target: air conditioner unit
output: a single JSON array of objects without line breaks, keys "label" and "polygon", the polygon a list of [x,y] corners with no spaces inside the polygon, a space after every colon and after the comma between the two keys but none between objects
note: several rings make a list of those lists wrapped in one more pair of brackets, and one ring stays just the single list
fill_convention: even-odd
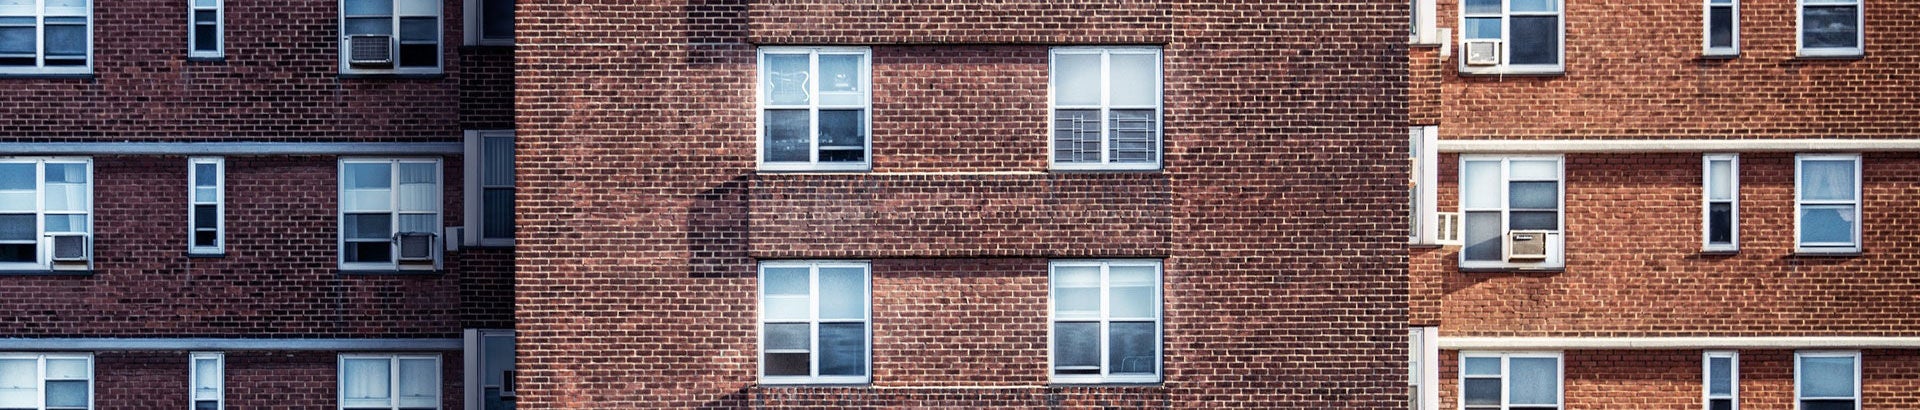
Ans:
[{"label": "air conditioner unit", "polygon": [[1490,40],[1481,39],[1477,40],[1466,40],[1465,45],[1465,61],[1467,66],[1494,66],[1499,64],[1504,44],[1503,40]]},{"label": "air conditioner unit", "polygon": [[51,239],[52,259],[57,262],[84,262],[88,260],[89,254],[87,235],[79,233],[48,234]]},{"label": "air conditioner unit", "polygon": [[395,238],[399,246],[399,259],[403,262],[418,262],[423,261],[430,262],[434,260],[434,242],[435,234],[426,232],[403,232],[395,234]]},{"label": "air conditioner unit", "polygon": [[1505,244],[1507,261],[1542,261],[1548,258],[1548,238],[1552,233],[1548,231],[1516,231],[1507,232]]},{"label": "air conditioner unit", "polygon": [[1435,230],[1435,242],[1442,245],[1457,245],[1461,244],[1461,213],[1455,212],[1443,212],[1437,214]]},{"label": "air conditioner unit", "polygon": [[389,35],[350,35],[348,43],[349,64],[356,66],[390,66],[394,63],[393,37]]}]

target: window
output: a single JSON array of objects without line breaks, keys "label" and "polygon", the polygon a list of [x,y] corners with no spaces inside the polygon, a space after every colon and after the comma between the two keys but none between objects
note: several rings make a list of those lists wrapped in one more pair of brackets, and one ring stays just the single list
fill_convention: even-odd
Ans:
[{"label": "window", "polygon": [[188,18],[190,26],[188,32],[189,58],[221,58],[224,52],[223,39],[223,0],[190,0],[190,8]]},{"label": "window", "polygon": [[90,160],[83,158],[0,158],[0,270],[90,270],[91,252],[92,193]]},{"label": "window", "polygon": [[1461,384],[1464,410],[1489,410],[1560,409],[1562,400],[1562,372],[1561,353],[1462,353]]},{"label": "window", "polygon": [[1858,253],[1861,249],[1860,219],[1861,177],[1860,156],[1856,154],[1801,154],[1796,159],[1797,180],[1796,211],[1797,253]]},{"label": "window", "polygon": [[1798,410],[1860,410],[1860,352],[1795,352],[1795,392]]},{"label": "window", "polygon": [[1410,42],[1417,44],[1437,44],[1442,40],[1436,30],[1436,6],[1434,0],[1411,0],[1410,7]]},{"label": "window", "polygon": [[464,2],[466,19],[465,34],[465,44],[470,45],[499,46],[513,46],[514,30],[514,18],[515,0],[477,0]]},{"label": "window", "polygon": [[1706,0],[1704,16],[1705,35],[1704,40],[1704,54],[1710,56],[1734,56],[1739,54],[1739,7],[1738,0]]},{"label": "window", "polygon": [[1470,65],[1467,58],[1461,58],[1460,72],[1470,74],[1557,74],[1564,71],[1563,56],[1565,27],[1560,0],[1463,0],[1462,26],[1464,31],[1463,39],[1468,45],[1462,48],[1471,54],[1475,48],[1474,44],[1491,44],[1498,60],[1495,65]]},{"label": "window", "polygon": [[1799,0],[1799,32],[1798,43],[1799,55],[1805,57],[1855,57],[1863,55],[1864,37],[1863,33],[1864,17],[1862,0]]},{"label": "window", "polygon": [[0,74],[91,74],[91,3],[87,0],[0,0]]},{"label": "window", "polygon": [[516,400],[514,380],[515,368],[515,334],[513,330],[501,329],[468,329],[466,333],[466,380],[464,386],[480,386],[480,389],[466,389],[466,410],[513,410]]},{"label": "window", "polygon": [[216,352],[196,352],[190,354],[191,405],[193,410],[224,410],[224,371],[223,354]]},{"label": "window", "polygon": [[1438,396],[1437,387],[1438,359],[1437,327],[1412,327],[1410,331],[1409,361],[1410,365],[1409,383],[1410,389],[1410,410],[1437,410]]},{"label": "window", "polygon": [[1156,261],[1114,260],[1110,261],[1056,261],[1051,263],[1050,300],[1052,304],[1051,354],[1052,380],[1058,383],[1151,383],[1160,381],[1161,329],[1160,263]]},{"label": "window", "polygon": [[1411,128],[1409,149],[1410,159],[1410,172],[1409,189],[1410,209],[1408,214],[1410,229],[1410,243],[1431,245],[1442,243],[1443,237],[1449,236],[1442,234],[1437,214],[1437,190],[1435,181],[1437,173],[1437,126],[1417,126]]},{"label": "window", "polygon": [[1706,410],[1738,410],[1738,386],[1739,382],[1738,369],[1738,353],[1731,351],[1709,351],[1704,354],[1703,371],[1703,391]]},{"label": "window", "polygon": [[[1460,201],[1464,216],[1464,247],[1460,255],[1462,268],[1557,268],[1563,265],[1563,212],[1562,159],[1557,156],[1462,156]],[[1514,231],[1541,232],[1547,257],[1539,260],[1508,258],[1509,238]]]},{"label": "window", "polygon": [[199,255],[215,255],[223,253],[224,245],[224,159],[217,157],[193,158],[189,160],[189,179],[191,186],[189,190],[190,206],[188,213],[190,245],[187,253]]},{"label": "window", "polygon": [[342,270],[438,269],[440,265],[439,242],[434,240],[441,228],[441,210],[440,161],[436,159],[343,159],[341,163],[340,260]]},{"label": "window", "polygon": [[761,135],[760,170],[821,170],[860,171],[870,169],[871,127],[870,50],[865,48],[837,47],[766,47],[760,49],[759,59],[761,92],[759,98]]},{"label": "window", "polygon": [[342,74],[440,74],[442,61],[441,42],[441,2],[428,0],[342,0],[340,61]]},{"label": "window", "polygon": [[514,135],[512,131],[469,131],[467,137],[464,164],[466,171],[466,219],[470,228],[465,240],[466,244],[472,246],[512,246],[514,237]]},{"label": "window", "polygon": [[761,263],[761,382],[772,384],[829,383],[866,383],[870,381],[870,293],[869,264],[865,262],[830,261],[771,261]]},{"label": "window", "polygon": [[1161,82],[1160,51],[1156,48],[1102,48],[1068,47],[1052,49],[1050,80],[1051,92],[1051,136],[1052,165],[1054,169],[1148,170],[1160,169],[1161,157]]},{"label": "window", "polygon": [[1711,252],[1732,252],[1738,250],[1738,199],[1739,183],[1737,154],[1710,154],[1705,156],[1703,173],[1704,177],[1703,207],[1704,213],[1703,235],[1705,239],[1703,250]]},{"label": "window", "polygon": [[339,397],[340,409],[384,409],[397,410],[440,409],[440,358],[436,355],[354,354],[342,354],[339,360]]},{"label": "window", "polygon": [[92,410],[92,358],[91,354],[31,353],[0,353],[0,408],[10,409],[55,410]]}]

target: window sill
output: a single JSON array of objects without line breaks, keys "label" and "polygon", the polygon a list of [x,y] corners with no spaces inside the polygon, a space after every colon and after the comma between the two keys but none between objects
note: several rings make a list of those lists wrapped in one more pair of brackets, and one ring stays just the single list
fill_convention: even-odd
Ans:
[{"label": "window sill", "polygon": [[822,382],[818,383],[798,382],[772,382],[762,381],[758,383],[758,387],[770,389],[793,389],[816,388],[872,388],[871,382]]},{"label": "window sill", "polygon": [[1473,77],[1501,77],[1505,76],[1526,77],[1555,77],[1566,75],[1563,67],[1522,67],[1506,66],[1474,67],[1462,66],[1457,71],[1460,76]]},{"label": "window sill", "polygon": [[1816,61],[1827,60],[1855,60],[1864,59],[1865,56],[1863,52],[1856,51],[1838,52],[1815,52],[1801,51],[1795,55],[1795,60],[1812,60]]},{"label": "window sill", "polygon": [[356,79],[389,79],[412,80],[438,80],[447,78],[444,73],[421,73],[417,74],[395,73],[340,73],[337,78],[345,80]]},{"label": "window sill", "polygon": [[184,255],[188,258],[197,259],[208,259],[225,258],[227,255],[223,252],[188,252]]},{"label": "window sill", "polygon": [[191,62],[214,63],[224,63],[225,59],[224,56],[188,56],[185,61]]},{"label": "window sill", "polygon": [[1737,249],[1704,249],[1699,252],[1700,255],[1709,256],[1729,256],[1736,255],[1741,252]]},{"label": "window sill", "polygon": [[1555,274],[1564,272],[1565,267],[1536,268],[1496,267],[1462,267],[1458,270],[1463,273],[1522,273]]},{"label": "window sill", "polygon": [[1165,170],[1161,167],[1156,165],[1151,167],[1057,167],[1059,166],[1052,167],[1047,171],[1057,173],[1159,173]]},{"label": "window sill", "polygon": [[1856,250],[1834,251],[1808,250],[1797,250],[1790,256],[1798,257],[1821,258],[1846,258],[1863,256],[1863,252]]},{"label": "window sill", "polygon": [[1414,249],[1438,249],[1447,246],[1446,244],[1434,243],[1428,243],[1410,242],[1408,244],[1409,248]]},{"label": "window sill", "polygon": [[45,73],[0,73],[0,79],[71,79],[90,80],[94,79],[94,74],[90,73],[71,73],[67,74]]},{"label": "window sill", "polygon": [[445,274],[446,270],[442,269],[428,270],[378,270],[357,269],[353,270],[339,270],[338,273],[344,276],[436,276]]},{"label": "window sill", "polygon": [[0,270],[0,276],[91,276],[95,272],[92,270]]},{"label": "window sill", "polygon": [[1703,53],[1699,58],[1703,60],[1730,60],[1739,58],[1741,54],[1737,51],[1732,51],[1730,52],[1709,52]]},{"label": "window sill", "polygon": [[1159,388],[1164,387],[1164,381],[1158,381],[1156,382],[1051,382],[1046,385],[1050,387],[1079,388],[1097,388],[1101,387],[1124,388]]}]

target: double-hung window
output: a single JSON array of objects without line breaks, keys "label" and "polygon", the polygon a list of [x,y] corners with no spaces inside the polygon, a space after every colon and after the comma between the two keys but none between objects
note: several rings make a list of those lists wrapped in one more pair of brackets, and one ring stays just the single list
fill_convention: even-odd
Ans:
[{"label": "double-hung window", "polygon": [[761,264],[760,272],[761,316],[760,342],[761,356],[761,382],[771,384],[857,384],[870,382],[870,265],[865,262],[841,261],[768,261]]},{"label": "double-hung window", "polygon": [[339,409],[421,410],[419,409],[440,409],[440,357],[435,355],[383,354],[342,354],[339,359]]},{"label": "double-hung window", "polygon": [[342,159],[341,164],[340,190],[340,269],[345,270],[391,271],[396,270],[434,270],[440,267],[441,197],[441,162],[437,159]]},{"label": "double-hung window", "polygon": [[1416,44],[1436,44],[1443,41],[1437,33],[1436,22],[1436,0],[1410,0],[1410,42]]},{"label": "double-hung window", "polygon": [[1856,253],[1861,251],[1861,157],[1857,154],[1801,154],[1796,159],[1796,208],[1797,253]]},{"label": "double-hung window", "polygon": [[1703,250],[1710,252],[1731,252],[1738,251],[1738,201],[1739,193],[1738,154],[1707,154],[1704,159],[1703,207],[1704,213],[1703,235],[1704,241]]},{"label": "double-hung window", "polygon": [[189,180],[191,184],[189,191],[190,204],[188,212],[189,228],[189,254],[202,255],[213,255],[222,254],[224,247],[224,159],[219,157],[206,157],[189,159]]},{"label": "double-hung window", "polygon": [[1438,327],[1414,327],[1410,329],[1409,358],[1409,396],[1409,409],[1414,410],[1437,410],[1438,402],[1437,382],[1438,368],[1437,360],[1438,356]]},{"label": "double-hung window", "polygon": [[1704,36],[1703,53],[1708,56],[1716,56],[1727,57],[1739,55],[1739,0],[1706,0],[1704,14]]},{"label": "double-hung window", "polygon": [[516,400],[514,379],[515,371],[515,332],[509,329],[467,329],[465,337],[465,386],[476,386],[465,389],[465,410],[507,410],[515,408]]},{"label": "double-hung window", "polygon": [[224,361],[223,354],[218,352],[195,352],[190,354],[190,365],[191,401],[193,410],[224,410]]},{"label": "double-hung window", "polygon": [[[1460,201],[1464,222],[1464,247],[1460,255],[1460,268],[1481,268],[1549,269],[1563,266],[1564,242],[1563,170],[1561,156],[1487,156],[1462,156]],[[1544,251],[1544,257],[1531,257],[1536,249]]]},{"label": "double-hung window", "polygon": [[0,158],[0,270],[85,270],[91,267],[92,202],[91,161],[85,158]]},{"label": "double-hung window", "polygon": [[1461,59],[1460,72],[1468,74],[1557,74],[1564,71],[1564,46],[1565,24],[1561,0],[1462,0],[1463,46],[1465,57]]},{"label": "double-hung window", "polygon": [[1462,402],[1464,410],[1539,410],[1560,409],[1562,401],[1562,358],[1559,352],[1476,353],[1463,351],[1460,380]]},{"label": "double-hung window", "polygon": [[1162,147],[1161,78],[1160,49],[1148,47],[1064,47],[1052,49],[1050,77],[1051,93],[1051,154],[1053,168],[1066,170],[1152,170],[1161,168]]},{"label": "double-hung window", "polygon": [[810,170],[863,171],[871,168],[871,122],[870,49],[857,47],[762,47],[759,53],[759,105],[761,136],[759,158],[759,169],[798,171]]},{"label": "double-hung window", "polygon": [[342,74],[438,74],[442,72],[441,29],[442,2],[431,0],[341,0],[340,68]]},{"label": "double-hung window", "polygon": [[188,20],[190,26],[188,32],[188,58],[219,58],[223,56],[224,52],[223,38],[224,0],[190,0]]},{"label": "double-hung window", "polygon": [[1738,360],[1738,353],[1734,351],[1709,351],[1704,353],[1703,370],[1703,393],[1706,410],[1738,410],[1739,406],[1738,393],[1739,389]]},{"label": "double-hung window", "polygon": [[1435,149],[1437,145],[1437,126],[1417,126],[1410,129],[1409,164],[1410,169],[1409,190],[1410,209],[1408,214],[1410,234],[1410,243],[1434,245],[1457,239],[1457,236],[1445,231],[1455,228],[1441,226],[1437,211],[1437,193],[1436,182],[1438,153]]},{"label": "double-hung window", "polygon": [[1105,261],[1055,261],[1051,263],[1051,379],[1057,383],[1150,383],[1160,381],[1161,361],[1161,263],[1156,260],[1109,260]]},{"label": "double-hung window", "polygon": [[91,74],[91,0],[0,0],[0,74]]},{"label": "double-hung window", "polygon": [[1797,410],[1861,410],[1860,372],[1861,358],[1859,351],[1849,352],[1795,352],[1795,393]]},{"label": "double-hung window", "polygon": [[91,354],[43,353],[0,353],[0,408],[12,410],[92,410],[92,358]]},{"label": "double-hung window", "polygon": [[465,191],[466,220],[469,227],[464,240],[467,246],[512,246],[514,237],[514,135],[512,131],[470,131],[467,136],[464,164],[466,171],[465,179],[467,184]]},{"label": "double-hung window", "polygon": [[473,0],[464,2],[466,21],[464,32],[466,45],[501,46],[512,46],[514,37],[514,22],[513,15],[515,7],[515,0]]},{"label": "double-hung window", "polygon": [[1864,54],[1864,23],[1863,0],[1798,0],[1799,23],[1798,48],[1800,57],[1856,57]]}]

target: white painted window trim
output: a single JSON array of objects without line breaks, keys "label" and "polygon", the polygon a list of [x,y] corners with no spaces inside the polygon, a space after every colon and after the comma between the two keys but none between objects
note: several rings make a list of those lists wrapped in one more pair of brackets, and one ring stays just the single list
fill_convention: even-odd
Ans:
[{"label": "white painted window trim", "polygon": [[[1739,210],[1740,184],[1740,167],[1738,154],[1705,154],[1703,161],[1702,211],[1702,250],[1708,252],[1739,252],[1740,214]],[[1730,243],[1714,243],[1710,240],[1712,232],[1711,217],[1711,206],[1715,203],[1728,203],[1730,210]],[[1728,162],[1731,174],[1729,178],[1730,197],[1723,200],[1717,200],[1712,197],[1713,163],[1722,161]]]},{"label": "white painted window trim", "polygon": [[[1795,40],[1796,49],[1799,57],[1859,57],[1864,55],[1866,25],[1865,20],[1866,11],[1864,6],[1865,0],[1838,0],[1833,3],[1817,3],[1809,4],[1809,0],[1796,0],[1796,30],[1793,35]],[[1846,48],[1817,48],[1807,47],[1804,43],[1805,38],[1806,20],[1805,10],[1809,6],[1851,6],[1856,7],[1856,47]]]},{"label": "white painted window trim", "polygon": [[[46,226],[46,216],[52,214],[64,215],[85,214],[86,223],[85,238],[88,259],[86,263],[86,269],[91,269],[96,256],[94,250],[95,188],[98,184],[91,159],[87,157],[0,157],[0,163],[27,163],[34,164],[34,203],[32,211],[18,211],[0,212],[6,214],[32,214],[34,219],[36,261],[29,263],[0,263],[0,270],[48,270],[58,268],[52,259],[53,251],[53,244]],[[46,209],[46,164],[83,164],[87,177],[85,197],[86,205],[84,211],[50,211]]]},{"label": "white painted window trim", "polygon": [[[1145,171],[1160,170],[1165,161],[1166,147],[1164,105],[1164,60],[1159,47],[1128,46],[1094,47],[1053,47],[1049,53],[1047,103],[1047,157],[1051,170],[1092,170],[1099,171],[1122,170]],[[1101,112],[1101,161],[1096,163],[1065,163],[1058,161],[1055,149],[1055,112],[1059,110],[1087,110],[1096,109]],[[1114,163],[1111,158],[1111,111],[1115,109],[1133,110],[1153,108],[1155,115],[1155,161],[1148,163]],[[1054,66],[1060,54],[1101,54],[1101,102],[1098,106],[1061,105],[1056,102]],[[1115,106],[1111,101],[1112,88],[1111,59],[1112,54],[1151,55],[1155,57],[1155,83],[1153,87],[1155,94],[1153,106]]]},{"label": "white painted window trim", "polygon": [[[418,0],[391,0],[392,9],[388,17],[392,21],[391,32],[393,38],[388,46],[392,47],[393,64],[392,68],[358,68],[351,66],[348,47],[349,37],[347,29],[347,0],[338,0],[337,5],[336,33],[339,35],[336,50],[339,73],[351,75],[427,75],[442,74],[446,61],[446,50],[444,6],[440,1]],[[434,41],[436,46],[435,65],[431,67],[401,67],[401,20],[408,17],[431,17],[435,19]],[[431,9],[431,14],[418,11]]]},{"label": "white painted window trim", "polygon": [[199,362],[205,360],[213,360],[218,373],[211,376],[218,379],[216,385],[216,396],[213,400],[216,405],[216,409],[224,410],[225,384],[225,375],[224,354],[220,352],[190,352],[189,368],[190,376],[188,380],[188,410],[197,410],[197,403],[207,400],[198,398],[197,393],[198,383],[203,375],[199,372]]},{"label": "white painted window trim", "polygon": [[[352,163],[387,163],[390,169],[389,204],[388,212],[391,216],[389,235],[400,233],[402,214],[432,214],[435,222],[435,229],[431,231],[435,236],[434,246],[430,246],[434,255],[432,270],[438,270],[443,267],[444,259],[445,206],[444,202],[445,188],[444,163],[438,158],[414,158],[410,157],[394,158],[341,157],[336,172],[336,197],[339,202],[346,201],[346,165]],[[400,167],[404,163],[432,163],[435,169],[434,209],[430,212],[401,210]],[[346,235],[347,211],[344,204],[336,204],[336,248],[338,268],[344,271],[390,271],[402,269],[409,265],[400,264],[399,241],[389,238],[393,250],[388,263],[347,262],[346,257],[347,240]]]},{"label": "white painted window trim", "polygon": [[[187,23],[187,49],[189,58],[222,58],[224,54],[225,31],[224,26],[225,15],[224,10],[225,0],[207,0],[214,3],[209,7],[199,5],[196,0],[187,0],[189,5]],[[213,11],[215,15],[214,24],[217,39],[214,44],[214,50],[209,51],[197,49],[198,39],[197,25],[200,25],[195,13],[199,11]]]},{"label": "white painted window trim", "polygon": [[[87,373],[86,377],[88,394],[86,410],[96,409],[95,400],[97,396],[96,379],[93,354],[89,353],[11,353],[0,353],[0,359],[33,359],[37,361],[35,378],[40,382],[36,391],[36,398],[38,405],[33,409],[40,410],[47,410],[46,402],[47,360],[52,359],[84,359],[86,363]],[[74,380],[72,379],[59,379],[63,380]]]},{"label": "white painted window trim", "polygon": [[502,186],[485,184],[482,171],[488,166],[484,152],[484,140],[488,138],[507,138],[512,141],[516,136],[513,130],[470,130],[465,132],[463,165],[464,185],[464,218],[466,226],[463,230],[462,244],[466,246],[501,247],[511,247],[515,243],[513,237],[501,238],[488,238],[486,234],[484,193],[487,188],[518,190],[512,185]]},{"label": "white painted window trim", "polygon": [[[1794,409],[1799,410],[1803,400],[1853,400],[1855,410],[1862,410],[1862,385],[1862,354],[1858,351],[1795,351],[1794,356],[1793,370],[1794,378]],[[1802,393],[1803,378],[1805,374],[1802,370],[1802,358],[1809,357],[1842,357],[1852,359],[1854,367],[1852,372],[1853,382],[1853,393],[1851,397],[1805,397]]]},{"label": "white painted window trim", "polygon": [[1418,388],[1415,410],[1438,410],[1439,396],[1439,348],[1438,327],[1430,326],[1426,327],[1411,327],[1410,332],[1410,341],[1418,341],[1410,346],[1410,350],[1417,358],[1411,367],[1410,382]]},{"label": "white painted window trim", "polygon": [[[1567,209],[1566,194],[1568,186],[1564,155],[1500,155],[1460,154],[1458,171],[1459,185],[1460,222],[1462,249],[1457,256],[1460,269],[1562,269],[1565,264],[1565,245]],[[1548,258],[1543,262],[1530,262],[1512,263],[1505,260],[1506,248],[1504,236],[1512,231],[1511,205],[1509,196],[1512,180],[1511,165],[1515,161],[1553,161],[1556,165],[1556,178],[1558,193],[1557,227],[1548,238]],[[1465,247],[1471,246],[1465,237],[1469,224],[1469,213],[1499,211],[1501,215],[1501,261],[1468,261]],[[1467,181],[1467,163],[1482,161],[1500,161],[1499,208],[1469,208]]]},{"label": "white painted window trim", "polygon": [[[484,367],[483,361],[485,354],[483,343],[487,337],[512,337],[516,335],[515,330],[509,329],[465,329],[463,344],[463,386],[472,386],[463,389],[464,401],[466,410],[484,410],[484,393],[485,387],[482,382]],[[506,391],[503,386],[503,393],[512,395],[513,391]]]},{"label": "white painted window trim", "polygon": [[[1795,253],[1812,254],[1837,254],[1859,253],[1863,250],[1862,233],[1864,225],[1862,218],[1864,214],[1862,193],[1864,180],[1861,154],[1800,154],[1795,157],[1794,224]],[[1829,200],[1803,200],[1803,163],[1810,160],[1821,161],[1846,160],[1853,162],[1853,196],[1851,201]],[[1853,211],[1852,243],[1801,243],[1802,222],[1801,217],[1803,208],[1809,205],[1852,205]]]},{"label": "white painted window trim", "polygon": [[[1703,0],[1703,11],[1702,20],[1703,24],[1702,51],[1703,55],[1717,57],[1730,57],[1739,55],[1741,42],[1740,27],[1741,16],[1740,5],[1740,0],[1729,0],[1729,4],[1714,4],[1714,0]],[[1712,10],[1716,8],[1726,8],[1730,10],[1731,16],[1731,47],[1715,47],[1711,44],[1713,27]]]},{"label": "white painted window trim", "polygon": [[[223,253],[226,245],[225,231],[226,197],[226,186],[224,178],[226,171],[223,157],[193,157],[188,160],[188,204],[187,245],[189,254],[203,254],[210,255]],[[200,205],[213,205],[215,209],[215,242],[213,246],[197,246],[198,218],[195,207]],[[215,167],[214,186],[215,198],[210,202],[204,202],[197,196],[198,180],[198,165],[210,164]]]},{"label": "white painted window trim", "polygon": [[[1459,410],[1471,410],[1466,404],[1465,392],[1466,380],[1468,379],[1466,361],[1470,358],[1496,358],[1500,359],[1501,403],[1498,408],[1502,410],[1507,410],[1514,405],[1510,402],[1512,378],[1510,360],[1514,358],[1550,358],[1555,360],[1556,368],[1556,403],[1553,408],[1558,409],[1565,408],[1566,377],[1564,353],[1558,351],[1548,352],[1525,351],[1503,352],[1477,351],[1463,351],[1459,353],[1458,376],[1455,384],[1459,390],[1457,404]],[[1525,408],[1538,408],[1542,406],[1527,404]],[[1472,378],[1491,378],[1488,376],[1475,376]],[[1485,408],[1488,406],[1476,406],[1471,409]]]},{"label": "white painted window trim", "polygon": [[[464,36],[464,45],[473,46],[514,46],[514,38],[510,36],[505,38],[491,37],[486,37],[484,31],[485,26],[484,5],[485,0],[465,0],[463,4]],[[506,18],[512,19],[513,15]]]},{"label": "white painted window trim", "polygon": [[[755,84],[756,142],[756,163],[759,171],[870,171],[874,160],[873,143],[876,136],[871,122],[874,116],[873,103],[872,70],[873,55],[869,47],[824,47],[765,46],[757,49],[757,75]],[[865,130],[863,162],[820,162],[819,112],[823,110],[857,109],[862,111],[862,126]],[[769,161],[767,157],[768,134],[767,111],[776,110],[809,110],[809,133],[808,161]],[[860,59],[860,86],[864,101],[859,105],[822,105],[819,89],[819,58],[821,54],[834,55],[858,55]],[[767,86],[770,68],[768,55],[807,55],[809,59],[808,86],[809,99],[807,105],[773,105],[769,97],[772,88]]]},{"label": "white painted window trim", "polygon": [[[33,66],[0,66],[0,74],[33,75],[83,75],[92,73],[94,45],[94,33],[97,29],[93,16],[93,9],[97,0],[88,0],[86,7],[47,7],[47,0],[35,0],[32,5],[10,6],[0,6],[0,17],[28,17],[34,20],[36,40],[34,56],[35,62]],[[85,63],[77,66],[46,66],[46,45],[45,24],[48,17],[80,17],[86,21],[85,56]]]},{"label": "white painted window trim", "polygon": [[[1049,262],[1048,273],[1047,371],[1052,383],[1077,384],[1159,383],[1164,371],[1164,270],[1161,260],[1145,259],[1093,259],[1089,260],[1055,260]],[[1100,317],[1096,320],[1100,325],[1099,348],[1100,354],[1098,375],[1059,375],[1055,370],[1056,344],[1054,330],[1060,321],[1055,315],[1056,285],[1056,269],[1061,266],[1100,267]],[[1153,321],[1155,330],[1154,361],[1154,373],[1150,375],[1110,375],[1109,325],[1116,319],[1111,318],[1109,268],[1113,266],[1152,267],[1155,273],[1152,288]],[[1138,321],[1138,319],[1120,319],[1120,321]],[[1074,322],[1085,322],[1091,320],[1070,320]]]},{"label": "white painted window trim", "polygon": [[356,353],[354,354],[339,354],[336,364],[337,381],[336,386],[337,395],[336,402],[339,410],[366,409],[362,407],[345,407],[347,377],[345,364],[348,359],[385,359],[389,361],[388,374],[389,380],[388,389],[389,409],[396,410],[417,408],[417,406],[402,406],[400,402],[401,380],[400,360],[432,360],[434,368],[433,388],[435,392],[434,410],[444,407],[443,374],[443,365],[439,354],[388,354]]},{"label": "white painted window trim", "polygon": [[[1703,372],[1702,398],[1703,409],[1712,410],[1712,400],[1719,399],[1731,400],[1731,410],[1736,410],[1740,409],[1739,390],[1740,379],[1739,362],[1739,355],[1737,351],[1704,351],[1702,364]],[[1729,358],[1730,384],[1729,394],[1723,395],[1712,395],[1713,372],[1711,362],[1717,358]]]},{"label": "white painted window trim", "polygon": [[1436,26],[1437,14],[1436,0],[1411,0],[1410,9],[1411,16],[1410,23],[1412,27],[1409,43],[1420,45],[1437,45],[1446,40],[1438,35]]},{"label": "white painted window trim", "polygon": [[[1458,59],[1458,73],[1470,75],[1559,75],[1564,73],[1568,58],[1566,45],[1567,35],[1567,15],[1565,2],[1556,1],[1558,7],[1556,12],[1514,12],[1511,6],[1512,0],[1501,0],[1503,10],[1499,13],[1502,43],[1499,64],[1492,66],[1469,66],[1465,57],[1466,43],[1468,39],[1466,21],[1470,18],[1492,18],[1493,14],[1482,14],[1468,15],[1466,1],[1458,1],[1457,24],[1461,31],[1459,36],[1461,55]],[[1558,30],[1557,42],[1559,61],[1555,64],[1511,64],[1513,34],[1510,21],[1516,16],[1557,16]]]},{"label": "white painted window trim", "polygon": [[1413,194],[1414,202],[1409,217],[1414,220],[1414,229],[1410,233],[1410,243],[1425,245],[1440,245],[1439,225],[1437,205],[1437,183],[1439,155],[1437,138],[1438,126],[1415,126],[1410,128],[1410,150],[1413,154],[1410,166],[1412,171],[1415,190]]},{"label": "white painted window trim", "polygon": [[[756,290],[759,315],[756,325],[758,355],[756,359],[760,383],[772,385],[827,384],[866,384],[871,382],[873,361],[872,288],[873,276],[870,262],[859,260],[782,260],[778,261],[762,261],[758,269]],[[805,323],[810,325],[809,376],[769,376],[766,372],[766,325],[770,323],[766,310],[766,273],[768,268],[804,268],[808,268],[809,296],[809,314],[805,320],[784,320],[771,323]],[[821,351],[819,329],[821,323],[856,323],[862,323],[865,333],[865,356],[863,374],[859,376],[819,376],[819,359]],[[819,282],[820,268],[858,268],[864,272],[867,300],[863,301],[865,317],[859,320],[843,319],[824,319],[820,318],[821,293]]]}]

